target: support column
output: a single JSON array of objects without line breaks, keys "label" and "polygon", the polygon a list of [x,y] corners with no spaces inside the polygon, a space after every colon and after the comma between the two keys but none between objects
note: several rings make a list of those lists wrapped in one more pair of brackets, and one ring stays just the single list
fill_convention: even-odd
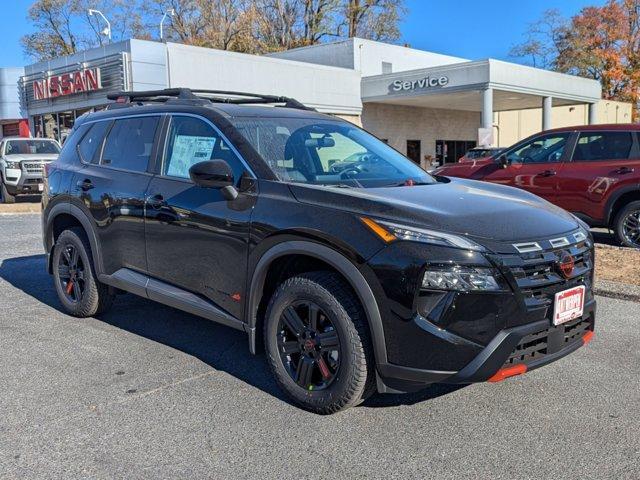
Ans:
[{"label": "support column", "polygon": [[552,97],[548,96],[543,98],[542,107],[542,131],[547,130],[551,128],[552,108]]},{"label": "support column", "polygon": [[591,103],[589,104],[588,105],[588,121],[589,125],[592,125],[597,123],[596,112],[596,105],[595,103]]},{"label": "support column", "polygon": [[488,88],[482,91],[482,99],[481,128],[493,128],[493,88]]}]

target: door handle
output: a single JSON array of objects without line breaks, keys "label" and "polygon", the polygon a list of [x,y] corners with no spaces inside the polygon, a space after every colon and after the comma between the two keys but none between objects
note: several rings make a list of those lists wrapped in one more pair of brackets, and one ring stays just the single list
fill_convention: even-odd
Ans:
[{"label": "door handle", "polygon": [[633,168],[625,167],[621,167],[615,171],[615,173],[620,174],[627,174],[632,173],[636,170]]},{"label": "door handle", "polygon": [[555,176],[556,175],[556,171],[554,170],[546,170],[542,172],[538,175],[545,177]]},{"label": "door handle", "polygon": [[164,198],[161,194],[157,194],[155,195],[149,196],[146,200],[149,205],[154,209],[159,209],[167,205],[166,200],[165,202]]},{"label": "door handle", "polygon": [[81,180],[76,183],[76,189],[78,190],[87,191],[93,188],[94,188],[94,186],[91,181],[91,180],[87,179],[83,179],[85,180]]}]

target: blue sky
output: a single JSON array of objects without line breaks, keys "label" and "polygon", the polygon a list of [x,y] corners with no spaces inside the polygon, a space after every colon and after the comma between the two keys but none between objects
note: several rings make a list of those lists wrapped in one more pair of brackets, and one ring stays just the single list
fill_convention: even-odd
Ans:
[{"label": "blue sky", "polygon": [[[473,59],[493,58],[509,60],[508,53],[512,45],[521,41],[528,24],[539,18],[545,9],[558,8],[565,16],[571,16],[585,6],[604,3],[603,0],[425,0],[405,0],[410,13],[401,24],[402,41],[408,43],[413,47]],[[25,16],[32,0],[4,0],[2,7],[2,17],[0,66],[19,66],[27,63],[23,55],[19,40],[30,28]]]}]

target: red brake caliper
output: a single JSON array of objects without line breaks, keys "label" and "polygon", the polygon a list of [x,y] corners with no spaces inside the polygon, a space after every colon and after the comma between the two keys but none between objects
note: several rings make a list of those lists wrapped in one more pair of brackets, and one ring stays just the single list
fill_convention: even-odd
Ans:
[{"label": "red brake caliper", "polygon": [[327,380],[330,376],[331,375],[328,367],[324,359],[321,355],[319,355],[317,360],[318,364],[318,366],[322,375],[323,379]]},{"label": "red brake caliper", "polygon": [[67,295],[71,295],[71,294],[73,290],[73,286],[74,284],[73,280],[69,280],[69,281],[66,287],[66,291]]}]

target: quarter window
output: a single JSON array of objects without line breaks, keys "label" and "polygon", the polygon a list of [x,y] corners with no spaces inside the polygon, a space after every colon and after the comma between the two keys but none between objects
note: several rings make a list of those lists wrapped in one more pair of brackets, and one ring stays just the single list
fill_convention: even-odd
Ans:
[{"label": "quarter window", "polygon": [[632,144],[632,140],[630,132],[609,132],[595,133],[581,133],[576,146],[573,156],[573,161],[590,161],[613,160],[628,159]]},{"label": "quarter window", "polygon": [[526,164],[559,162],[561,158],[569,136],[568,132],[563,134],[553,134],[539,137],[506,153],[507,159],[512,163],[526,163]]},{"label": "quarter window", "polygon": [[239,180],[245,170],[241,162],[218,132],[208,124],[198,118],[174,116],[171,121],[165,152],[165,159],[162,171],[163,175],[181,178],[189,178],[189,170],[191,166],[200,162],[211,160],[224,160],[229,164],[234,174],[234,179]]},{"label": "quarter window", "polygon": [[86,163],[97,163],[99,156],[99,147],[102,143],[110,123],[109,121],[102,121],[90,125],[88,130],[78,145],[78,149],[82,160]]},{"label": "quarter window", "polygon": [[151,153],[158,122],[158,117],[135,117],[115,120],[106,140],[102,155],[101,164],[138,172],[146,171]]}]

